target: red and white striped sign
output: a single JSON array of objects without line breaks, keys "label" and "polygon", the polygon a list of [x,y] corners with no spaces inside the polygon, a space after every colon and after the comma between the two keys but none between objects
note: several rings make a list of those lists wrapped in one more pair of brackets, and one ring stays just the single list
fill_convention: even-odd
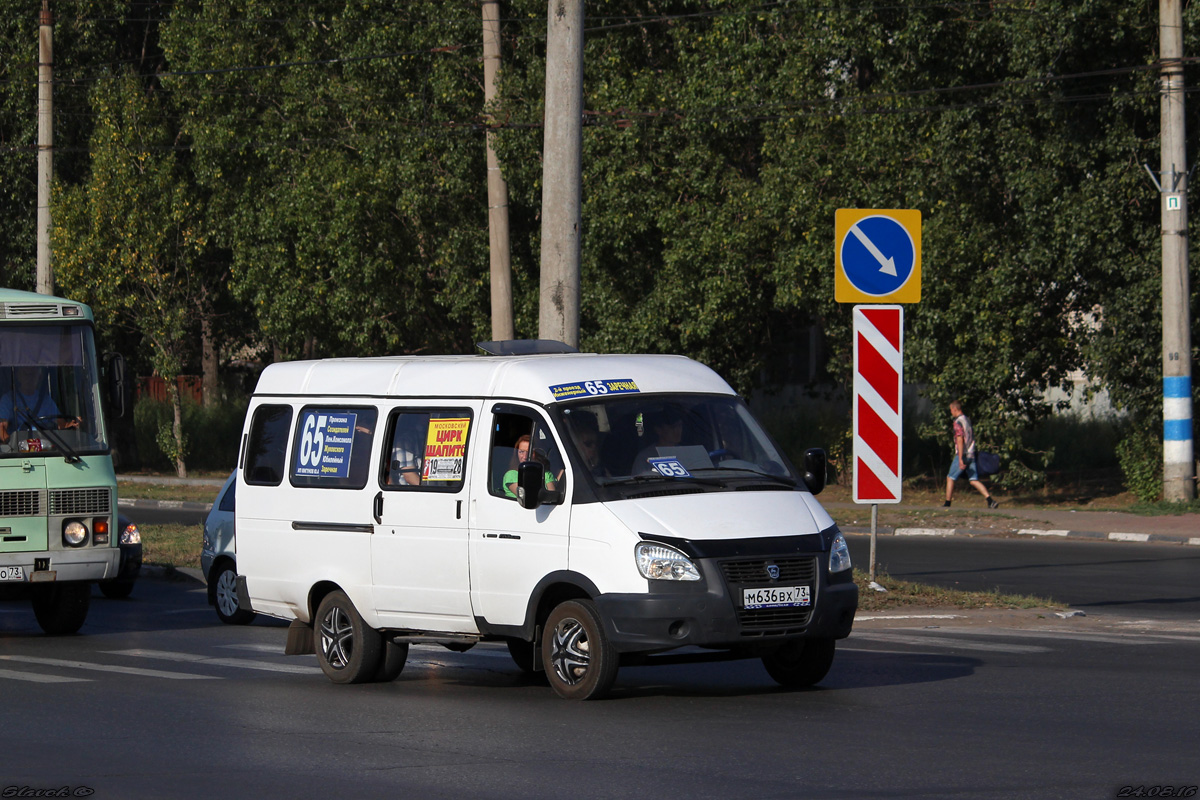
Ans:
[{"label": "red and white striped sign", "polygon": [[858,305],[853,308],[854,366],[853,395],[853,500],[857,503],[898,503],[901,499],[903,350],[903,308],[898,305]]}]

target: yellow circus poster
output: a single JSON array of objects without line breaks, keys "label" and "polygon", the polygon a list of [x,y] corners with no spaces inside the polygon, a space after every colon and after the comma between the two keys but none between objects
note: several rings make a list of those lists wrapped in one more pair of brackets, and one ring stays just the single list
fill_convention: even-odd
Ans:
[{"label": "yellow circus poster", "polygon": [[463,481],[465,454],[470,418],[451,418],[449,419],[431,419],[429,423],[422,476],[423,481]]}]

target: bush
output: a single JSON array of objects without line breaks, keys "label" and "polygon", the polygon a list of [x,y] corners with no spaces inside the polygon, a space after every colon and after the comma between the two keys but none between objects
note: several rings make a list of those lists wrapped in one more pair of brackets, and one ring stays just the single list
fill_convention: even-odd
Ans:
[{"label": "bush", "polygon": [[[207,407],[185,400],[183,406],[183,432],[186,445],[185,462],[189,469],[224,472],[232,470],[236,463],[239,442],[247,405],[245,401],[226,403]],[[169,403],[142,398],[134,407],[134,423],[138,449],[143,468],[170,471],[174,470],[173,460],[160,444],[160,430],[169,430],[173,420],[173,413]]]},{"label": "bush", "polygon": [[1163,454],[1161,433],[1142,426],[1131,426],[1126,435],[1116,447],[1117,454],[1124,477],[1126,488],[1143,502],[1152,502],[1161,498],[1163,479]]}]

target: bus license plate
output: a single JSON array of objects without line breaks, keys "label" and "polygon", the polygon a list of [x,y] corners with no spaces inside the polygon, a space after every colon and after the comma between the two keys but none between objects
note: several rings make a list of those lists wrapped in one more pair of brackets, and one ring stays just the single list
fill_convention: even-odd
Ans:
[{"label": "bus license plate", "polygon": [[754,609],[780,607],[805,607],[811,605],[810,586],[802,586],[778,587],[767,587],[743,590],[743,606],[747,609]]},{"label": "bus license plate", "polygon": [[25,576],[23,566],[0,566],[0,582],[7,581],[25,581]]}]

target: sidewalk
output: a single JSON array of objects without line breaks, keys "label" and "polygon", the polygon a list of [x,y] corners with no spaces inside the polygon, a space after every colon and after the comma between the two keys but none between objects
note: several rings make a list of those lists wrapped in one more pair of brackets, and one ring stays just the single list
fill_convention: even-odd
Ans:
[{"label": "sidewalk", "polygon": [[[955,511],[969,511],[975,522],[968,526],[938,526],[935,521],[927,527],[879,526],[877,534],[903,536],[1003,536],[1077,538],[1099,540],[1164,543],[1200,546],[1200,513],[1152,516],[1113,511],[1083,511],[1043,508],[1001,507],[997,509],[975,508],[965,504],[956,507]],[[870,506],[834,501],[825,505],[835,518],[842,518],[847,510],[856,510],[857,524],[841,525],[842,531],[852,533],[870,533]],[[932,514],[947,511],[939,506],[918,506],[902,505],[889,507],[906,512],[927,512]]]}]

